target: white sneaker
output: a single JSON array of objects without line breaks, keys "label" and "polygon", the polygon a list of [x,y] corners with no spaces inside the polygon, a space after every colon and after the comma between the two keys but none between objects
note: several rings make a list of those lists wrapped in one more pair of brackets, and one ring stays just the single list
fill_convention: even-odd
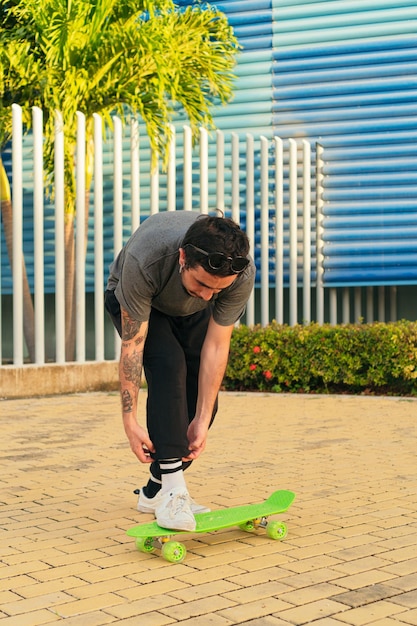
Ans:
[{"label": "white sneaker", "polygon": [[168,529],[176,530],[193,531],[196,527],[196,522],[191,508],[190,497],[187,490],[180,488],[176,488],[162,494],[158,494],[155,498],[159,499],[155,509],[155,515],[158,525]]},{"label": "white sneaker", "polygon": [[[158,494],[153,498],[149,498],[144,494],[143,489],[140,489],[139,496],[137,506],[137,511],[145,513],[155,513],[155,510],[158,503]],[[209,508],[194,501],[194,499],[189,496],[189,500],[191,509],[194,515],[195,514],[207,512],[211,512]]]}]

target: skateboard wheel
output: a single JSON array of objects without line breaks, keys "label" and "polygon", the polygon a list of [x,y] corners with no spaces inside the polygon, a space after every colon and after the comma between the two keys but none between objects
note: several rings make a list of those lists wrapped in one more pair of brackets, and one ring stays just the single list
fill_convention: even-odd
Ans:
[{"label": "skateboard wheel", "polygon": [[254,521],[250,520],[252,521],[248,521],[243,524],[239,525],[239,527],[242,531],[247,532],[251,532],[255,530],[255,525]]},{"label": "skateboard wheel", "polygon": [[185,545],[179,542],[173,541],[169,541],[164,543],[162,547],[162,554],[163,558],[169,562],[176,563],[182,562],[186,556],[186,549]]},{"label": "skateboard wheel", "polygon": [[155,549],[152,537],[138,537],[135,541],[136,547],[140,552],[147,553],[152,553]]},{"label": "skateboard wheel", "polygon": [[278,540],[282,540],[286,537],[288,532],[286,524],[284,522],[276,521],[270,521],[267,526],[267,534],[271,539]]}]

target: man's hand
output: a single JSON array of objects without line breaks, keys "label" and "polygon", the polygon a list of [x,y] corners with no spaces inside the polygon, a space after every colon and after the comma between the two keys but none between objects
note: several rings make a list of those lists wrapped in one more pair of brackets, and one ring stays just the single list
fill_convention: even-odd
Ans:
[{"label": "man's hand", "polygon": [[213,409],[226,367],[229,352],[230,340],[233,331],[234,325],[222,326],[216,323],[211,316],[201,353],[200,364],[197,405],[194,419],[190,423],[187,433],[190,454],[182,460],[189,461],[196,459],[205,449],[210,422],[213,414]]},{"label": "man's hand", "polygon": [[151,463],[152,461],[150,454],[155,452],[154,446],[145,429],[140,426],[136,421],[128,423],[124,422],[125,431],[129,441],[132,450],[141,463]]},{"label": "man's hand", "polygon": [[143,353],[148,327],[148,322],[140,322],[130,317],[127,311],[122,308],[122,341],[119,368],[120,387],[124,428],[133,452],[142,463],[152,463],[150,454],[155,452],[154,446],[146,430],[137,423],[137,401],[142,375]]},{"label": "man's hand", "polygon": [[206,446],[208,430],[208,426],[206,425],[196,418],[194,418],[190,424],[187,433],[189,443],[189,447],[190,453],[188,456],[183,458],[183,461],[190,461],[196,459],[204,450]]}]

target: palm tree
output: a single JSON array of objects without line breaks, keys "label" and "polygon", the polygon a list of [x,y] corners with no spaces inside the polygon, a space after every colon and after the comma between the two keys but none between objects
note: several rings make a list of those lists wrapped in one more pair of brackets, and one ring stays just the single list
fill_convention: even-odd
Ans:
[{"label": "palm tree", "polygon": [[[22,41],[14,40],[7,37],[7,47],[4,40],[4,33],[15,27],[16,22],[11,14],[5,14],[0,29],[0,150],[11,138],[12,130],[10,105],[16,102],[26,102],[32,89],[27,83],[27,76],[35,76],[38,70],[36,60],[29,54],[29,43]],[[11,267],[13,264],[13,227],[12,206],[10,184],[0,152],[0,192],[1,212],[5,236],[6,245]],[[35,353],[34,324],[34,314],[33,303],[28,280],[24,258],[22,258],[23,302],[24,311],[23,320],[23,330],[30,361],[34,361]],[[30,113],[28,108],[25,112],[25,124],[30,125]]]},{"label": "palm tree", "polygon": [[[76,111],[86,114],[87,144],[87,165],[92,159],[93,114],[98,113],[111,125],[111,115],[118,113],[124,124],[130,115],[141,117],[146,126],[153,154],[165,156],[170,134],[169,128],[176,107],[183,107],[194,132],[201,125],[212,126],[211,108],[214,101],[225,103],[232,97],[233,69],[238,49],[237,42],[224,14],[206,4],[179,9],[172,0],[16,0],[12,3],[3,1],[3,9],[15,27],[0,31],[0,36],[22,46],[26,43],[35,74],[26,74],[24,107],[38,105],[43,109],[45,118],[45,170],[52,177],[55,110],[63,115],[65,142],[66,265],[67,359],[73,359],[74,286],[75,282],[73,258],[75,201],[74,156],[76,140]],[[19,73],[19,59],[8,56],[9,72]],[[90,188],[91,180],[87,177],[86,188]]]}]

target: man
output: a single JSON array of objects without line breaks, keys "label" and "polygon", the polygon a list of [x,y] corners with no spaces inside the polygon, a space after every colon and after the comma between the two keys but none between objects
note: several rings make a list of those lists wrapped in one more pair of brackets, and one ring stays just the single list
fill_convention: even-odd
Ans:
[{"label": "man", "polygon": [[[249,244],[246,234],[230,219],[196,214],[191,211],[176,211],[155,214],[146,219],[129,240],[111,266],[105,299],[107,308],[122,339],[119,373],[124,428],[132,450],[141,462],[151,464],[149,481],[139,494],[138,511],[154,513],[159,525],[176,530],[195,530],[194,513],[209,510],[193,501],[188,493],[183,472],[204,450],[209,429],[217,409],[217,396],[227,364],[231,336],[234,325],[243,313],[254,283],[255,269],[253,262],[248,256]],[[148,387],[147,410],[147,430],[137,422],[137,400],[143,365]]]}]

